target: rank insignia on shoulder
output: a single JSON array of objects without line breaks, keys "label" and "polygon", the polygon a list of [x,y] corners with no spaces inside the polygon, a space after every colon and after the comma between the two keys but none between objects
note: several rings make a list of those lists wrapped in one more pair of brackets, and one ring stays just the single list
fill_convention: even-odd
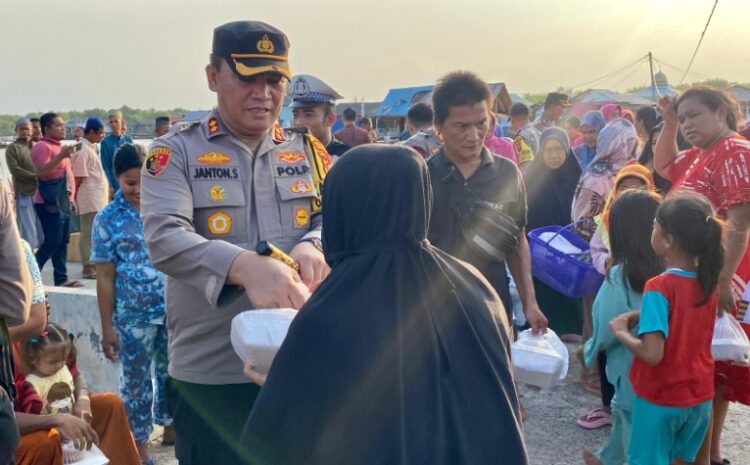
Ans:
[{"label": "rank insignia on shoulder", "polygon": [[299,227],[304,227],[308,226],[310,218],[310,214],[305,208],[300,208],[295,211],[295,224]]},{"label": "rank insignia on shoulder", "polygon": [[303,179],[298,179],[292,184],[291,188],[291,192],[296,194],[312,192],[313,189],[312,185],[302,180]]},{"label": "rank insignia on shoulder", "polygon": [[202,164],[215,165],[221,165],[226,164],[232,161],[231,157],[225,154],[218,152],[209,152],[197,157],[197,161]]},{"label": "rank insignia on shoulder", "polygon": [[313,136],[309,136],[313,147],[315,152],[313,157],[317,158],[322,166],[323,172],[326,173],[329,171],[333,163],[332,160],[325,147],[318,139]]},{"label": "rank insignia on shoulder", "polygon": [[223,187],[219,186],[213,186],[209,192],[210,199],[213,201],[220,202],[226,200],[227,196],[226,191]]},{"label": "rank insignia on shoulder", "polygon": [[157,147],[150,151],[144,163],[144,172],[153,177],[157,177],[161,175],[167,167],[170,161],[172,150],[166,147]]},{"label": "rank insignia on shoulder", "polygon": [[213,135],[219,131],[219,123],[217,118],[215,117],[211,117],[208,121],[207,125],[208,129],[208,134],[209,136]]},{"label": "rank insignia on shoulder", "polygon": [[230,216],[223,212],[217,212],[208,217],[208,228],[211,234],[216,235],[225,235],[229,233],[231,229],[232,221]]},{"label": "rank insignia on shoulder", "polygon": [[284,134],[284,130],[278,122],[276,122],[273,127],[273,137],[274,141],[279,142],[285,142],[286,138]]}]

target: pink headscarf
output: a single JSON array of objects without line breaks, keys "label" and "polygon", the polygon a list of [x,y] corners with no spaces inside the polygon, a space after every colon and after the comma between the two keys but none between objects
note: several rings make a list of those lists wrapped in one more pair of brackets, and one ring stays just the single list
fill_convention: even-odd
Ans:
[{"label": "pink headscarf", "polygon": [[[607,123],[619,117],[622,117],[623,113],[622,107],[618,104],[614,103],[603,105],[600,110],[604,116]],[[621,114],[618,116],[613,114],[617,111]]]},{"label": "pink headscarf", "polygon": [[632,124],[635,124],[635,117],[634,113],[630,110],[626,110],[628,109],[622,111],[622,118],[628,121]]}]

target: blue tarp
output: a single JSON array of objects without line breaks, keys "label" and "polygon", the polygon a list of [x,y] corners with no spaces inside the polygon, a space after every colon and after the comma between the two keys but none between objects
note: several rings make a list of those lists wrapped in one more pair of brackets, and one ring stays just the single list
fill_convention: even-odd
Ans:
[{"label": "blue tarp", "polygon": [[413,99],[416,94],[426,92],[430,92],[434,86],[430,85],[429,86],[411,87],[407,88],[391,89],[382,103],[374,113],[373,116],[378,117],[393,117],[395,118],[406,117],[408,111],[413,103]]}]

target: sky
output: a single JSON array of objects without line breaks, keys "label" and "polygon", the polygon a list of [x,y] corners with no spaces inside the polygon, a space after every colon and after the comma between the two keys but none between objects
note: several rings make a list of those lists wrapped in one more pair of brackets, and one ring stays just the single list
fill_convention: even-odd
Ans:
[{"label": "sky", "polygon": [[[505,82],[512,93],[543,92],[562,87],[586,90],[584,84],[631,64],[650,51],[664,63],[662,70],[674,84],[680,80],[686,68],[715,0],[285,0],[281,1],[235,0],[0,0],[0,114],[121,107],[208,109],[215,103],[215,96],[207,89],[204,70],[210,52],[213,28],[230,20],[249,19],[265,21],[283,30],[291,39],[290,64],[294,73],[317,75],[349,100],[381,101],[390,88],[434,83],[443,74],[458,69],[472,70],[489,82]],[[750,0],[721,0],[687,81],[716,77],[743,82],[750,81],[750,26]],[[590,87],[622,90],[649,83],[648,65],[642,63]]]}]

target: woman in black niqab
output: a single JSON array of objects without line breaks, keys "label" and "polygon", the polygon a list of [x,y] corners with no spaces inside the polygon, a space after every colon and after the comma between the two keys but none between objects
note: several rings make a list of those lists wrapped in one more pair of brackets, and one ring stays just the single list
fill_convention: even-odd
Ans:
[{"label": "woman in black niqab", "polygon": [[337,464],[384,465],[527,464],[516,394],[510,364],[508,324],[501,301],[484,278],[470,266],[431,246],[426,240],[431,206],[431,194],[427,165],[417,153],[406,147],[366,145],[354,148],[338,161],[327,177],[323,193],[323,238],[325,253],[332,272],[295,318],[246,424],[241,444],[251,465]]}]

